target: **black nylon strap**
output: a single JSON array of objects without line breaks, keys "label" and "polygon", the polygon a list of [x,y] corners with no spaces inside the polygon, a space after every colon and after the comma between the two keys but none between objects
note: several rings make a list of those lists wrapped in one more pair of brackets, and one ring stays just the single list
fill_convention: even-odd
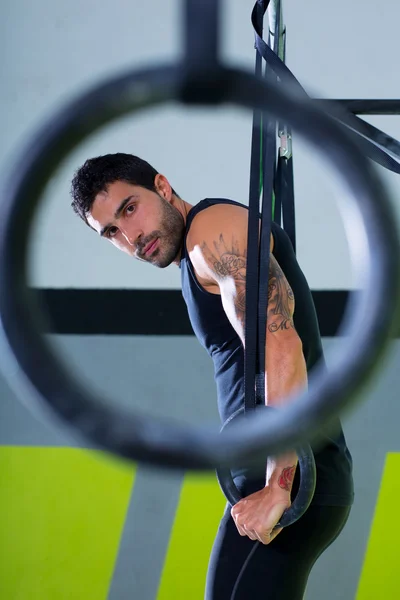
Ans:
[{"label": "black nylon strap", "polygon": [[[350,112],[357,115],[363,114],[368,115],[400,115],[400,99],[335,99],[335,103],[339,104],[346,108]],[[331,102],[331,100],[322,99],[318,101],[323,105],[324,103]]]},{"label": "black nylon strap", "polygon": [[355,119],[358,125],[358,133],[364,136],[385,151],[390,152],[398,158],[400,158],[400,142],[372,125],[361,119],[357,116],[351,115],[349,118],[349,124],[351,117]]},{"label": "black nylon strap", "polygon": [[[280,226],[281,226],[282,222],[282,195],[279,188],[278,181],[278,171],[274,180],[274,222]],[[278,160],[277,167],[279,171],[279,158]]]},{"label": "black nylon strap", "polygon": [[276,122],[269,120],[266,130],[266,148],[264,164],[264,175],[261,220],[261,235],[259,251],[259,261],[260,265],[259,272],[258,331],[258,370],[256,382],[257,396],[257,404],[265,404],[265,370],[266,338],[268,294],[270,255],[270,241],[272,217],[272,203],[273,185],[276,166],[275,162],[276,150]]},{"label": "black nylon strap", "polygon": [[[256,394],[257,404],[265,405],[266,394],[265,385],[266,334],[267,318],[269,274],[270,256],[270,241],[272,218],[272,205],[273,191],[276,168],[276,146],[277,122],[264,114],[263,125],[263,159],[262,163],[263,171],[262,181],[263,185],[262,192],[261,227],[259,253],[259,290],[258,313],[258,368],[256,382]],[[274,36],[274,52],[278,52],[280,28],[280,13],[279,9]],[[265,69],[265,78],[276,81],[276,76],[267,63]]]},{"label": "black nylon strap", "polygon": [[[331,113],[331,116],[347,127],[356,135],[364,154],[382,166],[394,172],[400,174],[400,164],[386,153],[389,151],[395,154],[400,160],[400,144],[395,140],[383,132],[375,128],[351,113],[341,110],[339,117]],[[307,93],[293,74],[279,57],[272,51],[261,37],[258,23],[255,17],[255,11],[253,8],[252,19],[252,23],[255,31],[256,47],[259,53],[275,72],[277,76],[295,91],[308,97]],[[262,9],[265,13],[269,5],[269,1],[264,1]],[[260,7],[260,1],[256,4]]]},{"label": "black nylon strap", "polygon": [[[280,218],[283,220],[280,223],[290,239],[294,251],[296,254],[296,233],[295,210],[294,183],[292,143],[292,131],[289,125],[280,123],[279,128],[281,140],[281,144],[286,145],[285,154],[281,154],[281,148],[279,152],[277,170],[275,180],[275,197],[278,198],[278,203],[281,208],[281,213]],[[282,41],[282,51],[280,57],[285,64],[286,58],[286,29]]]},{"label": "black nylon strap", "polygon": [[294,191],[293,157],[287,158],[279,157],[276,179],[276,186],[277,194],[281,195],[282,209],[283,227],[291,241],[295,254],[296,252],[296,229],[295,214]]},{"label": "black nylon strap", "polygon": [[[257,315],[259,298],[258,297],[259,265],[258,241],[259,231],[259,207],[261,168],[260,170],[262,112],[256,109],[253,113],[253,121],[251,151],[250,180],[248,224],[246,274],[246,294],[244,372],[244,402],[245,412],[254,410],[259,400],[256,396],[256,381],[258,380],[259,364],[257,353]],[[262,56],[256,51],[255,72],[259,77],[262,73]],[[259,29],[262,33],[263,15],[262,8],[258,3],[255,17],[259,20]]]},{"label": "black nylon strap", "polygon": [[[245,412],[253,410],[257,404],[265,404],[265,353],[267,308],[268,300],[269,250],[272,214],[272,197],[274,177],[276,166],[276,121],[264,117],[260,111],[254,111],[253,120],[248,229],[246,277],[245,348]],[[264,4],[261,0],[253,10],[258,23],[258,29],[262,34],[264,12]],[[262,75],[262,58],[259,52],[256,52],[256,75]],[[260,181],[263,191],[260,234],[259,235],[260,203]],[[276,77],[267,64],[264,72],[267,78]],[[275,43],[279,42],[279,36],[275,36]]]},{"label": "black nylon strap", "polygon": [[[296,253],[296,229],[294,195],[293,158],[290,151],[288,156],[279,155],[276,166],[276,127],[277,123],[258,111],[254,111],[253,121],[247,252],[245,346],[245,412],[254,409],[257,404],[265,404],[265,364],[269,266],[269,248],[272,217],[287,232]],[[252,12],[252,21],[255,33],[256,61],[255,72],[259,77],[262,73],[262,58],[266,61],[265,77],[273,78],[273,73],[298,93],[308,96],[304,89],[285,63],[286,45],[285,36],[282,60],[279,56],[279,48],[281,28],[281,5],[277,3],[273,50],[262,38],[264,16],[270,4],[270,0],[257,0]],[[362,120],[350,112],[337,114],[332,109],[332,102],[329,114],[356,135],[360,146],[365,155],[387,169],[400,174],[400,164],[388,152],[400,159],[400,142]],[[258,245],[258,236],[260,187],[263,193],[262,200],[260,240]],[[279,128],[285,130],[286,135],[291,136],[291,129],[287,126],[279,124]],[[272,204],[273,190],[275,194],[275,212],[272,216]]]},{"label": "black nylon strap", "polygon": [[278,155],[277,168],[274,183],[275,204],[274,215],[274,222],[283,228],[290,239],[294,251],[296,254],[296,231],[295,208],[294,182],[293,161],[293,155],[289,159]]}]

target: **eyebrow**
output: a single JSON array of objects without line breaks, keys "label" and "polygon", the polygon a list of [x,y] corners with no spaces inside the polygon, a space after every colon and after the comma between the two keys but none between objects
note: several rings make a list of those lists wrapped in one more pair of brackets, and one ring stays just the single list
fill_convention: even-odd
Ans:
[{"label": "eyebrow", "polygon": [[[138,195],[132,195],[121,201],[121,202],[114,214],[114,219],[118,219],[126,206],[133,198],[138,198]],[[102,228],[100,232],[100,236],[103,237],[107,231],[107,230],[113,226],[111,222]]]}]

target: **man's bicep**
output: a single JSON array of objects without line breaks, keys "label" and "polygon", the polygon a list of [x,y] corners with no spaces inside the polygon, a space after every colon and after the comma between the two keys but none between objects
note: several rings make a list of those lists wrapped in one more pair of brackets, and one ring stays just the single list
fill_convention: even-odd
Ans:
[{"label": "man's bicep", "polygon": [[[271,252],[269,267],[268,296],[267,319],[267,337],[273,337],[276,342],[284,346],[294,338],[298,337],[294,326],[293,317],[295,304],[293,292],[280,266]],[[227,278],[221,282],[220,287],[222,302],[227,316],[244,344],[245,340],[246,285],[246,261],[243,266],[232,274],[231,278]]]},{"label": "man's bicep", "polygon": [[[214,271],[219,273],[219,285],[223,306],[229,320],[244,344],[245,340],[246,287],[246,260],[245,253],[241,254],[238,245],[235,251],[226,252],[226,245],[221,257],[219,252],[214,252],[212,258]],[[267,325],[267,336],[272,337],[279,343],[290,342],[292,337],[297,337],[294,326],[293,318],[295,303],[293,292],[277,260],[271,252],[269,267]]]},{"label": "man's bicep", "polygon": [[[208,223],[208,227],[203,226],[193,230],[189,244],[189,252],[192,263],[198,276],[208,285],[216,284],[219,289],[224,309],[229,320],[244,344],[245,317],[246,303],[247,231],[244,223],[239,222],[233,226],[226,225],[218,229],[214,224]],[[275,267],[272,271],[270,266],[270,272],[274,277],[274,284],[279,280]],[[273,249],[273,237],[272,234],[270,248]]]},{"label": "man's bicep", "polygon": [[189,253],[193,266],[197,275],[208,286],[218,286],[224,309],[229,320],[244,343],[245,302],[246,288],[246,244],[241,235],[231,230],[227,232],[215,231],[210,230],[196,243],[192,243]]},{"label": "man's bicep", "polygon": [[228,241],[226,234],[220,234],[217,239],[211,244],[205,241],[202,246],[202,254],[219,287],[223,306],[228,318],[243,342],[244,340],[245,306],[246,294],[246,251],[244,245],[233,234]]}]

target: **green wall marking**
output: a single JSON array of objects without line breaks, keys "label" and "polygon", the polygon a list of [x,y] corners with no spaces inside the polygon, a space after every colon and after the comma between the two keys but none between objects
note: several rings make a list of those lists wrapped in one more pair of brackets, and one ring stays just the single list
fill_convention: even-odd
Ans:
[{"label": "green wall marking", "polygon": [[400,520],[398,509],[398,500],[400,496],[400,453],[387,453],[383,475],[367,548],[356,600],[376,600],[380,599],[394,600],[400,596],[398,579],[400,566],[399,557]]},{"label": "green wall marking", "polygon": [[161,580],[157,600],[192,600],[204,597],[205,581],[209,558],[213,543],[226,502],[217,482],[215,474],[207,476],[187,474],[183,484]]},{"label": "green wall marking", "polygon": [[117,554],[135,475],[135,467],[101,452],[70,448],[15,447],[3,446],[0,451],[0,597],[6,600],[106,600]]}]

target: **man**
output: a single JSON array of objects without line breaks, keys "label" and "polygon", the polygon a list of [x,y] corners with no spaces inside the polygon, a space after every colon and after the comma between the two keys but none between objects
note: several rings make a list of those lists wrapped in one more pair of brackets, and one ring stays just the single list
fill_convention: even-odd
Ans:
[{"label": "man", "polygon": [[[213,359],[220,415],[223,422],[243,405],[245,292],[246,273],[247,207],[231,200],[207,199],[193,206],[178,196],[167,179],[144,160],[128,154],[114,154],[88,160],[75,174],[72,184],[73,208],[87,225],[119,249],[138,259],[163,269],[173,263],[181,268],[182,290],[194,332]],[[281,456],[269,458],[264,472],[256,474],[243,470],[234,472],[236,484],[246,497],[231,509],[227,507],[221,522],[211,555],[206,586],[206,600],[265,600],[302,600],[310,571],[320,554],[336,539],[347,520],[353,500],[352,463],[339,422],[334,433],[324,437],[324,444],[315,454],[317,469],[317,485],[312,504],[300,520],[283,530],[275,527],[298,487],[297,455],[290,451]],[[317,320],[310,290],[285,232],[273,223],[270,246],[269,296],[266,337],[266,403],[277,407],[307,385],[308,373],[317,362],[324,362]],[[255,539],[261,542],[253,553]]]}]

